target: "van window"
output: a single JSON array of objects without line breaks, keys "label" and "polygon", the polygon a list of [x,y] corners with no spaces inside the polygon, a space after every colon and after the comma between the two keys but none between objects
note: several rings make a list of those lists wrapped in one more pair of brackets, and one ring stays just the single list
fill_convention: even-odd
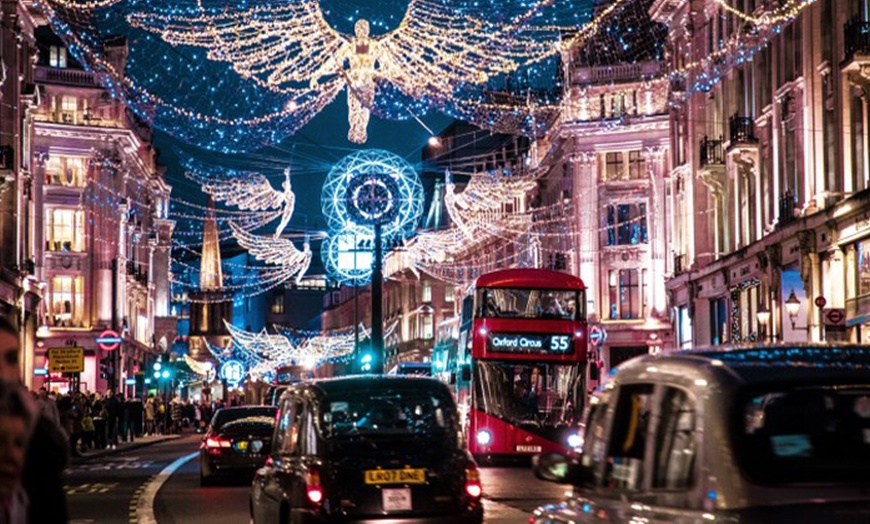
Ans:
[{"label": "van window", "polygon": [[694,480],[693,473],[696,455],[695,416],[694,406],[687,393],[675,388],[665,388],[662,397],[661,413],[655,439],[655,459],[653,469],[653,488],[676,489],[687,488],[691,486]]},{"label": "van window", "polygon": [[288,453],[291,454],[296,455],[300,454],[301,448],[301,442],[303,435],[303,428],[304,404],[301,399],[294,399],[292,424],[289,429],[288,440]]},{"label": "van window", "polygon": [[639,384],[620,387],[617,400],[617,404],[609,446],[605,476],[605,487],[632,490],[641,489],[646,439],[649,426],[652,403],[653,384]]},{"label": "van window", "polygon": [[282,455],[290,453],[290,447],[289,434],[293,419],[293,408],[294,404],[292,399],[285,399],[282,403],[276,429],[276,434],[272,448]]},{"label": "van window", "polygon": [[764,390],[756,390],[744,396],[739,402],[735,420],[737,439],[734,446],[743,469],[753,480],[773,484],[814,483],[866,483],[870,475],[870,384],[845,384],[803,385],[799,387],[775,387]]},{"label": "van window", "polygon": [[584,466],[592,468],[597,473],[604,460],[606,452],[606,418],[610,396],[609,392],[605,391],[600,396],[590,401],[590,405],[589,412],[586,418],[586,423],[583,436],[582,461]]}]

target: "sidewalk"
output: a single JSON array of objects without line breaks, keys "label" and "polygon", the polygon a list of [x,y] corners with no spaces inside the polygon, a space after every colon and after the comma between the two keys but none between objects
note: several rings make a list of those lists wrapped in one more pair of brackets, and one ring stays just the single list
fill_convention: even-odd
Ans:
[{"label": "sidewalk", "polygon": [[112,455],[162,442],[178,439],[185,435],[185,433],[181,434],[157,435],[144,436],[136,438],[134,442],[120,442],[115,449],[90,450],[77,456],[71,456],[71,463],[81,463],[96,458]]}]

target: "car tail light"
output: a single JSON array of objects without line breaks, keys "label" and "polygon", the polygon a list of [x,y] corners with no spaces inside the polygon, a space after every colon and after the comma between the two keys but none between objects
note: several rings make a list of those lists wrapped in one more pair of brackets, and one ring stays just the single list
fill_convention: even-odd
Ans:
[{"label": "car tail light", "polygon": [[317,505],[321,504],[323,497],[323,492],[320,479],[320,472],[315,468],[309,467],[306,477],[306,493],[309,501]]},{"label": "car tail light", "polygon": [[231,443],[229,440],[223,439],[219,437],[208,437],[205,443],[205,447],[210,449],[229,448],[231,447]]},{"label": "car tail light", "polygon": [[466,474],[465,491],[467,495],[475,499],[481,497],[482,493],[482,488],[479,471],[475,464],[471,463],[466,467]]}]

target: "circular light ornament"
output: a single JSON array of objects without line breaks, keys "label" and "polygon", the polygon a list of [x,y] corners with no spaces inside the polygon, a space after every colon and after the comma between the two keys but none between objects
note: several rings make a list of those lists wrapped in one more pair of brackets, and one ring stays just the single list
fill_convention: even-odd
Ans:
[{"label": "circular light ornament", "polygon": [[356,152],[341,159],[328,174],[322,190],[322,207],[331,231],[349,230],[358,234],[373,234],[375,224],[381,224],[383,239],[388,239],[412,232],[422,216],[423,190],[417,173],[409,163],[395,154],[379,149],[370,149]]},{"label": "circular light ornament", "polygon": [[235,386],[234,387],[244,379],[245,372],[245,368],[243,364],[236,360],[229,360],[222,365],[220,371],[220,377],[224,380],[226,380],[228,384]]},{"label": "circular light ornament", "polygon": [[364,285],[370,281],[372,273],[373,247],[374,238],[371,233],[363,235],[358,234],[349,228],[331,234],[323,244],[322,257],[326,271],[337,280],[348,285]]}]

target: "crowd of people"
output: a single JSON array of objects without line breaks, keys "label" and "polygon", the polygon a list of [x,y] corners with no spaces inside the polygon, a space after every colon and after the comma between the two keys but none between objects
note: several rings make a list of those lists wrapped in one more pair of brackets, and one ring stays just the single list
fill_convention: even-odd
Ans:
[{"label": "crowd of people", "polygon": [[90,450],[115,449],[119,443],[132,443],[138,438],[149,435],[179,434],[183,428],[202,429],[215,410],[221,407],[221,403],[194,402],[176,397],[169,400],[162,395],[149,394],[144,400],[137,397],[125,398],[123,394],[114,394],[111,390],[104,394],[75,392],[61,395],[41,389],[33,393],[33,398],[41,413],[60,427],[67,437],[70,452],[74,457]]},{"label": "crowd of people", "polygon": [[186,401],[177,397],[168,399],[161,395],[149,395],[144,398],[128,398],[110,391],[105,394],[76,392],[69,394],[59,394],[42,389],[29,393],[21,381],[19,332],[11,323],[0,317],[0,524],[26,524],[63,523],[69,521],[62,476],[71,455],[94,449],[113,449],[121,442],[131,442],[143,435],[180,433],[184,427],[204,428],[215,411],[223,406],[221,401],[211,403]]}]

